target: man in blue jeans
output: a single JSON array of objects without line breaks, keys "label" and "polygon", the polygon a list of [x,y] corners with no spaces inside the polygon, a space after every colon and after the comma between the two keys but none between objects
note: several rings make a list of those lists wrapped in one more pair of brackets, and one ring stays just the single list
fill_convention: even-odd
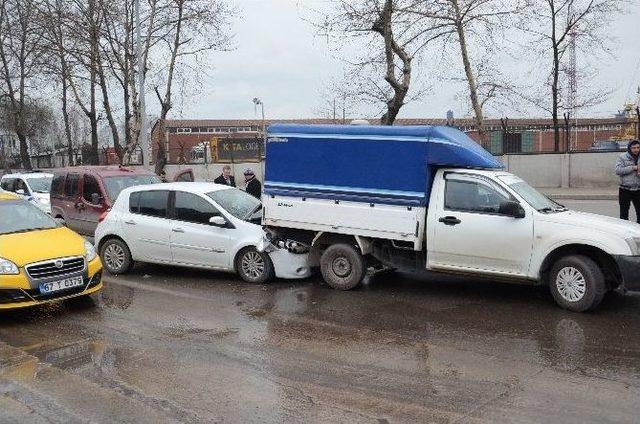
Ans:
[{"label": "man in blue jeans", "polygon": [[616,163],[615,172],[620,177],[619,193],[620,219],[629,220],[630,203],[633,203],[638,223],[640,223],[640,174],[638,165],[638,161],[640,153],[640,141],[636,140],[632,140],[627,147],[627,152],[620,155]]}]

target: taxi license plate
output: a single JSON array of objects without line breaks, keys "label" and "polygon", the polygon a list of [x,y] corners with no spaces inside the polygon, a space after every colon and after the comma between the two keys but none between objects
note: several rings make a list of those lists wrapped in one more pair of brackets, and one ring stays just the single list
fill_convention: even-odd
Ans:
[{"label": "taxi license plate", "polygon": [[45,294],[59,291],[76,287],[83,285],[83,278],[80,276],[76,277],[68,278],[63,280],[44,283],[40,283],[39,288],[41,294]]}]

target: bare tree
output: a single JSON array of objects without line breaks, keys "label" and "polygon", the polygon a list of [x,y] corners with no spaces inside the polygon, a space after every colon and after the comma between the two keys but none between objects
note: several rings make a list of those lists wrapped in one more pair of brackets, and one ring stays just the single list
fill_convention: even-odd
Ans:
[{"label": "bare tree", "polygon": [[32,166],[29,154],[28,136],[33,132],[34,119],[28,115],[36,110],[34,97],[30,95],[36,83],[42,69],[41,55],[42,51],[42,33],[36,21],[31,17],[37,13],[38,0],[0,0],[0,94],[1,106],[4,110],[4,127],[15,132],[19,140],[21,161],[24,168],[30,170]]},{"label": "bare tree", "polygon": [[427,18],[431,27],[435,29],[437,35],[444,41],[442,49],[447,50],[451,42],[455,43],[461,59],[468,88],[468,94],[474,115],[476,128],[483,145],[487,143],[484,126],[484,115],[483,111],[485,103],[493,98],[504,89],[504,83],[499,82],[498,72],[489,66],[490,58],[487,53],[491,48],[482,50],[482,57],[477,57],[477,63],[473,62],[472,48],[479,52],[480,44],[491,46],[495,44],[494,33],[498,28],[505,25],[505,18],[518,10],[517,2],[506,3],[502,0],[432,0],[430,1],[417,1],[407,6],[406,12]]},{"label": "bare tree", "polygon": [[[620,0],[541,0],[531,2],[526,9],[519,27],[533,38],[527,41],[526,50],[527,54],[535,52],[551,65],[545,83],[550,90],[551,102],[547,100],[548,96],[528,95],[522,97],[551,114],[554,128],[554,140],[555,150],[559,152],[561,129],[561,112],[568,109],[569,105],[562,101],[561,93],[569,59],[569,50],[572,42],[592,55],[598,51],[606,50],[606,25],[620,10],[621,4]],[[603,93],[595,93],[585,89],[578,104],[573,106],[582,107],[592,105],[604,99]]]},{"label": "bare tree", "polygon": [[349,96],[357,95],[362,99],[371,99],[384,102],[385,108],[379,121],[384,125],[392,125],[403,105],[412,98],[408,93],[412,86],[413,68],[413,61],[417,54],[432,41],[444,35],[440,28],[431,25],[428,18],[412,12],[415,1],[407,0],[362,0],[356,1],[340,0],[334,12],[312,20],[321,33],[338,45],[338,51],[347,46],[351,49],[354,42],[363,45],[362,54],[346,60],[349,69],[351,90],[343,88],[342,92],[350,91]]},{"label": "bare tree", "polygon": [[[173,91],[178,67],[185,66],[187,58],[197,59],[200,55],[213,50],[223,51],[230,49],[229,20],[235,11],[220,0],[167,0],[166,4],[161,8],[163,12],[161,20],[158,24],[165,29],[158,49],[153,53],[157,64],[161,61],[168,65],[160,68],[154,77],[161,82],[155,85],[154,90],[160,106],[159,127],[160,140],[164,139],[165,127],[164,123],[169,112],[173,106]],[[155,163],[155,172],[160,175],[163,171],[167,160],[167,153],[163,142],[158,142]]]}]

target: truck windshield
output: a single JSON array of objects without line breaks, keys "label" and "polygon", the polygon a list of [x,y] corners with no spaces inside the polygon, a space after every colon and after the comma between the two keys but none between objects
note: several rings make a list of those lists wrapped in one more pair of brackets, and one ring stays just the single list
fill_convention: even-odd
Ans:
[{"label": "truck windshield", "polygon": [[157,176],[153,175],[128,175],[126,176],[117,176],[104,178],[104,184],[108,195],[112,202],[115,202],[120,192],[126,188],[134,186],[151,184],[162,183],[161,179]]},{"label": "truck windshield", "polygon": [[536,190],[524,181],[517,177],[512,175],[508,175],[506,176],[498,176],[498,178],[510,187],[530,205],[537,210],[543,212],[559,212],[568,210],[564,206],[550,199]]},{"label": "truck windshield", "polygon": [[59,226],[56,221],[37,207],[26,201],[22,200],[4,201],[0,202],[0,215],[2,218],[0,221],[0,235],[18,233],[38,230],[51,229]]},{"label": "truck windshield", "polygon": [[260,209],[261,203],[259,200],[243,191],[236,189],[226,189],[208,193],[207,196],[214,200],[219,205],[236,218],[244,220],[250,219],[253,214]]},{"label": "truck windshield", "polygon": [[37,193],[49,193],[50,191],[52,181],[52,177],[42,177],[40,178],[27,178],[28,183],[32,190]]}]

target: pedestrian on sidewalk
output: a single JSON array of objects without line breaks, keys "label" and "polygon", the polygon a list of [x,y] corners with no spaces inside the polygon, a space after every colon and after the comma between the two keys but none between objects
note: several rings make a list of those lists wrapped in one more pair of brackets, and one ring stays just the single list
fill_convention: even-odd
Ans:
[{"label": "pedestrian on sidewalk", "polygon": [[627,152],[620,155],[616,162],[615,173],[620,177],[619,192],[619,196],[620,218],[627,220],[629,219],[630,204],[633,203],[638,223],[640,223],[640,171],[638,165],[638,161],[640,153],[640,141],[636,140],[632,140],[627,147]]},{"label": "pedestrian on sidewalk", "polygon": [[244,173],[246,188],[246,192],[259,199],[261,198],[262,185],[259,180],[255,176],[254,171],[250,169],[246,169]]},{"label": "pedestrian on sidewalk", "polygon": [[214,183],[218,184],[227,185],[232,187],[236,187],[235,178],[231,174],[231,168],[229,165],[225,165],[222,170],[222,174],[215,179]]}]

